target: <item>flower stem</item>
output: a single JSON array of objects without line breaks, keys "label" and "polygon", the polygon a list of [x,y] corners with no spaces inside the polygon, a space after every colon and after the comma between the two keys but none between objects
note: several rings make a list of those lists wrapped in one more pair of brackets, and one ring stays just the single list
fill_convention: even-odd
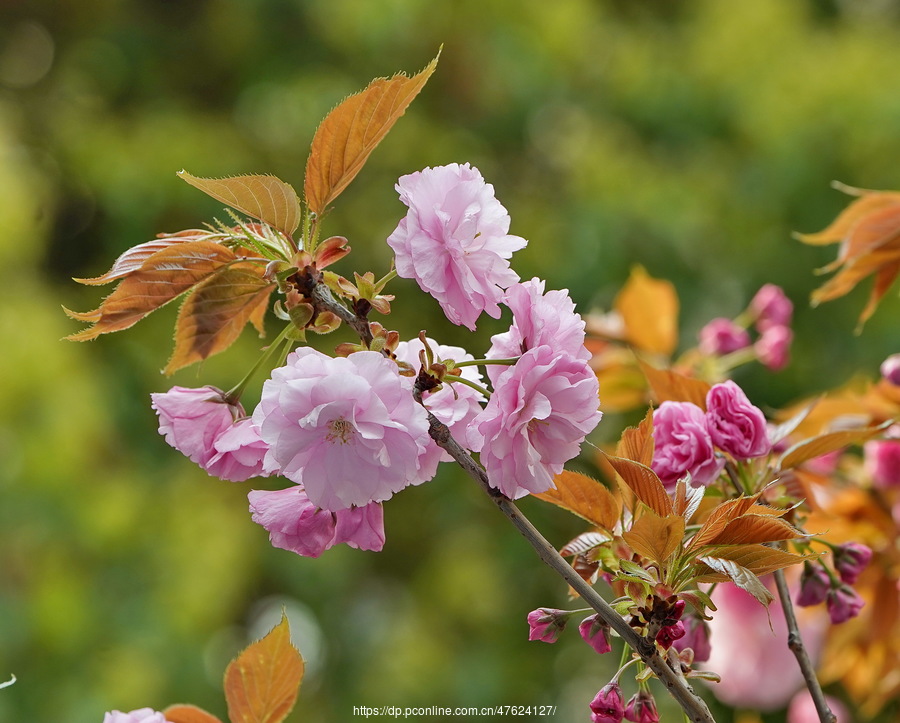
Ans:
[{"label": "flower stem", "polygon": [[450,375],[446,375],[443,380],[444,382],[448,382],[453,384],[458,383],[469,387],[479,392],[488,399],[492,396],[489,390],[473,381],[460,377]]},{"label": "flower stem", "polygon": [[519,358],[496,359],[487,359],[467,360],[453,363],[458,368],[463,367],[481,365],[501,365],[512,366],[517,362]]},{"label": "flower stem", "polygon": [[294,328],[292,324],[288,324],[272,342],[265,349],[261,355],[241,381],[225,394],[225,398],[229,403],[236,404],[242,395],[247,385],[251,379],[283,343],[287,338],[290,331]]},{"label": "flower stem", "polygon": [[774,574],[776,585],[782,605],[788,629],[788,647],[794,654],[797,660],[804,679],[812,697],[821,723],[836,723],[836,717],[830,709],[815,673],[814,667],[804,646],[790,597],[790,593],[786,581],[783,570],[777,570]]}]

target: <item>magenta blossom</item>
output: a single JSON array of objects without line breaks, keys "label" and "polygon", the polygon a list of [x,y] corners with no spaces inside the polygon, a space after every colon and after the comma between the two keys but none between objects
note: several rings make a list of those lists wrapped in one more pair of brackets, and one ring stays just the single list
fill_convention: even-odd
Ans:
[{"label": "magenta blossom", "polygon": [[223,480],[239,482],[258,476],[267,476],[263,462],[269,446],[260,438],[258,429],[250,418],[244,418],[231,425],[215,438],[212,445],[216,453],[204,466],[208,473]]},{"label": "magenta blossom", "polygon": [[[578,359],[589,360],[592,354],[585,348],[585,322],[575,311],[575,305],[566,290],[552,290],[544,293],[545,282],[537,277],[510,287],[505,296],[505,303],[513,311],[513,323],[507,332],[491,337],[492,345],[486,356],[491,359],[514,358],[529,350],[542,345],[549,345],[558,352],[564,352]],[[496,365],[488,365],[487,369],[493,383],[504,369]]]},{"label": "magenta blossom", "polygon": [[468,440],[472,450],[481,452],[480,460],[487,472],[491,484],[508,497],[517,498],[531,492],[542,492],[554,486],[553,477],[562,471],[564,463],[576,456],[585,437],[600,421],[597,378],[586,362],[565,354],[559,354],[548,346],[541,346],[524,353],[514,366],[506,368],[498,378],[489,402],[470,427]]},{"label": "magenta blossom", "polygon": [[693,652],[693,662],[703,662],[709,659],[711,651],[709,635],[710,635],[709,627],[706,622],[696,615],[690,615],[683,620],[685,632],[684,637],[674,640],[673,647],[680,652],[690,647]]},{"label": "magenta blossom", "polygon": [[539,608],[530,612],[527,617],[529,628],[529,640],[555,643],[559,635],[568,623],[569,612],[564,610],[545,608]]},{"label": "magenta blossom", "polygon": [[648,691],[640,690],[626,704],[624,715],[625,719],[634,723],[659,723],[659,716],[653,696]]},{"label": "magenta blossom", "polygon": [[785,367],[789,360],[789,354],[794,332],[787,326],[775,325],[763,330],[762,334],[755,344],[754,349],[761,363],[773,371],[779,371]]},{"label": "magenta blossom", "polygon": [[710,320],[699,332],[699,347],[702,352],[709,355],[724,355],[748,347],[750,343],[750,336],[746,329],[738,325],[730,319],[721,317]]},{"label": "magenta blossom", "polygon": [[609,638],[609,625],[602,620],[596,613],[584,619],[579,626],[579,633],[584,640],[598,653],[603,654],[611,651],[612,649]]},{"label": "magenta blossom", "polygon": [[662,627],[657,634],[655,640],[663,649],[667,650],[672,646],[674,642],[684,637],[686,632],[683,622],[679,620],[673,624]]},{"label": "magenta blossom", "polygon": [[756,319],[756,326],[762,332],[773,326],[787,326],[791,323],[793,311],[793,305],[781,288],[773,284],[767,284],[760,288],[751,301],[750,308]]},{"label": "magenta blossom", "polygon": [[151,394],[152,406],[159,416],[159,430],[168,444],[205,469],[219,453],[214,446],[216,439],[233,425],[234,420],[244,416],[244,409],[238,404],[230,404],[226,401],[224,392],[214,387],[208,386],[194,389],[176,386],[164,393]]},{"label": "magenta blossom", "polygon": [[621,723],[625,713],[624,700],[620,687],[617,682],[612,682],[603,687],[591,702],[590,707],[592,712],[591,719],[592,723]]},{"label": "magenta blossom", "polygon": [[829,589],[826,598],[826,605],[832,624],[838,624],[843,623],[859,614],[865,602],[853,588],[846,585],[841,585]]},{"label": "magenta blossom", "polygon": [[834,548],[834,566],[843,582],[852,586],[857,580],[862,571],[867,567],[873,555],[872,549],[862,543],[852,542]]},{"label": "magenta blossom", "polygon": [[864,455],[864,465],[866,470],[871,477],[874,486],[882,488],[900,487],[900,441],[890,439],[888,440],[874,440],[866,442],[863,447]]},{"label": "magenta blossom", "polygon": [[422,483],[434,474],[436,465],[425,468],[423,462],[429,438],[426,411],[415,402],[395,363],[375,351],[359,351],[342,358],[332,358],[310,348],[304,347],[290,353],[284,366],[274,370],[271,379],[265,382],[260,402],[252,417],[269,449],[265,468],[304,486],[312,505],[333,511],[385,500],[408,485]]},{"label": "magenta blossom", "polygon": [[475,322],[482,311],[499,319],[503,290],[517,282],[519,277],[509,266],[508,259],[528,243],[521,237],[509,235],[510,216],[495,197],[493,186],[485,183],[479,171],[468,164],[450,164],[403,176],[396,185],[401,201],[410,209],[386,242],[394,250],[398,276],[415,279],[421,288],[437,300],[452,323],[475,329]]},{"label": "magenta blossom", "polygon": [[772,446],[768,438],[765,418],[762,412],[750,402],[738,385],[730,380],[714,385],[707,394],[707,425],[713,443],[739,461],[768,454]]},{"label": "magenta blossom", "polygon": [[693,403],[665,401],[653,412],[653,434],[655,445],[652,467],[667,488],[673,487],[678,480],[690,473],[692,486],[708,486],[716,479],[724,466],[724,459],[717,458],[707,424],[707,418],[702,409]]},{"label": "magenta blossom", "polygon": [[169,723],[163,713],[157,712],[150,708],[144,708],[125,713],[116,710],[108,712],[104,715],[103,723]]},{"label": "magenta blossom", "polygon": [[361,550],[380,551],[384,544],[383,513],[381,503],[372,503],[363,507],[352,507],[334,512],[319,509],[311,502],[302,486],[298,485],[287,489],[274,491],[253,490],[248,495],[253,521],[265,528],[269,533],[271,544],[275,547],[291,551],[306,557],[318,557],[326,550],[337,544],[344,543]]},{"label": "magenta blossom", "polygon": [[886,358],[880,367],[880,372],[883,378],[891,384],[896,386],[900,386],[900,353],[896,353]]},{"label": "magenta blossom", "polygon": [[795,602],[798,606],[805,607],[817,605],[825,601],[827,595],[832,586],[831,577],[821,564],[804,562],[804,568],[800,580],[800,590]]}]

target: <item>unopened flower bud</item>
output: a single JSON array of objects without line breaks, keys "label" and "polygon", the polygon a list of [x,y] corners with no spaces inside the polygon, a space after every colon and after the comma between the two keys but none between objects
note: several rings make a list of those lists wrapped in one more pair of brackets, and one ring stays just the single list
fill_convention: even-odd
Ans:
[{"label": "unopened flower bud", "polygon": [[789,360],[789,354],[793,336],[792,330],[786,326],[775,325],[765,329],[760,337],[755,343],[754,348],[761,363],[773,371],[779,371],[785,367]]},{"label": "unopened flower bud", "polygon": [[656,635],[656,641],[663,649],[667,649],[671,647],[675,640],[682,638],[685,634],[685,628],[683,622],[679,620],[675,624],[662,627]]},{"label": "unopened flower bud", "polygon": [[599,691],[590,704],[592,723],[619,723],[623,720],[625,709],[621,690],[617,682],[611,682]]},{"label": "unopened flower bud", "polygon": [[598,615],[594,614],[584,619],[579,626],[579,632],[582,638],[598,653],[603,654],[611,651],[612,649],[609,639],[609,625],[604,622]]},{"label": "unopened flower bud", "polygon": [[689,648],[693,651],[693,661],[702,662],[709,660],[711,653],[710,634],[709,627],[706,622],[697,616],[691,615],[683,621],[685,632],[684,636],[674,641],[673,646],[679,652]]},{"label": "unopened flower bud", "polygon": [[528,613],[527,620],[530,628],[529,635],[529,641],[537,640],[549,643],[555,643],[560,633],[566,626],[570,614],[566,611],[557,609],[539,608]]},{"label": "unopened flower bud", "polygon": [[826,598],[826,604],[831,621],[834,624],[842,623],[858,615],[865,602],[854,589],[846,585],[841,585],[828,591]]},{"label": "unopened flower bud", "polygon": [[772,326],[785,326],[791,323],[793,311],[793,304],[787,297],[784,292],[779,286],[772,284],[764,284],[750,302],[750,309],[756,318],[756,326],[761,332]]},{"label": "unopened flower bud", "polygon": [[632,697],[628,702],[625,708],[625,718],[634,723],[659,723],[659,716],[654,699],[648,691],[641,690]]},{"label": "unopened flower bud", "polygon": [[804,563],[804,569],[800,581],[800,591],[796,599],[796,605],[804,607],[816,605],[824,602],[831,587],[831,580],[826,570],[819,564]]},{"label": "unopened flower bud", "polygon": [[863,447],[864,455],[864,467],[871,477],[874,485],[881,488],[900,487],[900,441],[889,439],[887,440],[872,440],[865,443]]},{"label": "unopened flower bud", "polygon": [[887,381],[893,385],[900,386],[900,353],[889,356],[885,359],[880,368],[881,376]]},{"label": "unopened flower bud", "polygon": [[834,549],[834,565],[844,583],[851,585],[856,582],[860,574],[868,565],[872,557],[872,550],[867,546],[860,543],[851,542]]},{"label": "unopened flower bud", "polygon": [[724,355],[750,346],[750,338],[747,330],[736,324],[731,319],[721,318],[714,318],[699,331],[699,349],[707,355]]}]

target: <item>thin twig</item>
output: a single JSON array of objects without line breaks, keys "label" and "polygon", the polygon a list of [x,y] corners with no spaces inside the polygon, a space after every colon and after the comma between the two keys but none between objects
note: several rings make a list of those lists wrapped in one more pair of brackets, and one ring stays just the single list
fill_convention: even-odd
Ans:
[{"label": "thin twig", "polygon": [[813,700],[821,723],[836,723],[836,716],[830,709],[815,673],[814,667],[803,643],[797,620],[790,597],[790,592],[787,585],[783,570],[777,570],[774,574],[776,584],[788,629],[788,647],[795,655],[805,681]]}]

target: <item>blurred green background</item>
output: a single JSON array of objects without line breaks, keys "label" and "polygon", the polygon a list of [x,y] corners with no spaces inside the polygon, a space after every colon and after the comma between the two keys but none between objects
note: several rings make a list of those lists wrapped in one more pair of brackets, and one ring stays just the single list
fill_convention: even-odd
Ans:
[{"label": "blurred green background", "polygon": [[[4,338],[0,364],[0,680],[15,672],[19,683],[0,692],[0,721],[98,723],[106,710],[193,702],[225,718],[220,679],[227,661],[286,607],[309,668],[292,721],[346,723],[354,705],[557,705],[556,721],[587,720],[587,703],[610,676],[616,661],[600,659],[572,634],[553,647],[526,641],[525,613],[538,606],[566,607],[565,590],[472,484],[447,468],[433,483],[404,491],[386,506],[387,546],[380,555],[336,548],[315,561],[270,548],[264,531],[249,520],[245,486],[215,481],[164,444],[147,396],[175,384],[231,386],[246,372],[261,342],[249,332],[230,353],[167,379],[160,375],[171,346],[174,309],[162,310],[134,329],[82,345],[59,341],[79,328],[59,308],[95,309],[103,292],[70,281],[104,272],[119,253],[164,231],[178,231],[224,215],[220,205],[174,177],[182,167],[201,177],[269,171],[301,188],[307,150],[316,125],[332,106],[376,76],[421,69],[444,44],[437,73],[327,217],[325,231],[348,236],[355,252],[337,270],[386,272],[391,261],[384,240],[405,212],[392,187],[398,176],[431,165],[468,161],[480,168],[512,215],[512,231],[531,240],[513,261],[521,277],[544,276],[551,288],[569,288],[581,308],[608,307],[635,262],[676,284],[682,300],[683,347],[694,345],[698,328],[712,316],[737,314],[763,282],[781,284],[797,304],[793,363],[777,376],[755,367],[739,378],[756,403],[776,406],[847,380],[858,370],[872,377],[884,356],[900,350],[897,295],[893,292],[859,338],[851,334],[868,289],[814,310],[805,301],[836,249],[802,247],[789,234],[823,228],[848,201],[828,185],[832,179],[867,188],[900,188],[900,3],[883,0],[643,0],[457,0],[441,3],[413,0],[5,0],[0,6],[0,320]],[[446,323],[435,303],[399,281],[391,326],[410,338],[425,327],[433,337],[480,352],[508,320],[483,320],[476,338]],[[557,545],[581,530],[579,522],[527,500],[523,505]],[[719,723],[733,720],[733,712],[717,708]]]}]

